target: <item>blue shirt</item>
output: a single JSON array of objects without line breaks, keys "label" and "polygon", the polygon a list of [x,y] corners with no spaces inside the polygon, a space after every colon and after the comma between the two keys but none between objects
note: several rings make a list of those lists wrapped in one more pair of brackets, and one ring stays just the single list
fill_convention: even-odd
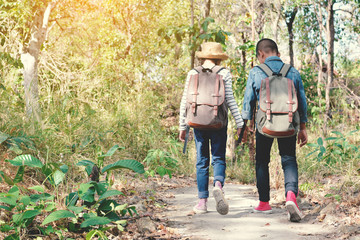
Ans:
[{"label": "blue shirt", "polygon": [[[242,114],[243,119],[251,120],[252,118],[254,106],[259,99],[259,93],[261,81],[268,76],[258,67],[254,67],[249,73],[245,92],[244,96],[244,100]],[[303,123],[307,122],[307,106],[305,93],[303,85],[300,74],[294,67],[291,67],[286,77],[293,80],[297,92],[298,104],[298,110],[300,117],[300,122]],[[265,63],[275,72],[279,72],[284,63],[282,61],[279,57],[275,56],[271,56],[265,59]]]}]

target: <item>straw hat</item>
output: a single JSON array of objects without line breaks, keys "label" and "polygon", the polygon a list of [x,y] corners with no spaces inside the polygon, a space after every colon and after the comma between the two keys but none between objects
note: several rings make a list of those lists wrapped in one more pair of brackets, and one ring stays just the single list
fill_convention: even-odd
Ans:
[{"label": "straw hat", "polygon": [[196,57],[203,59],[218,59],[225,60],[229,58],[229,56],[225,53],[223,52],[221,44],[216,42],[206,42],[201,45],[201,51],[197,51],[196,53]]}]

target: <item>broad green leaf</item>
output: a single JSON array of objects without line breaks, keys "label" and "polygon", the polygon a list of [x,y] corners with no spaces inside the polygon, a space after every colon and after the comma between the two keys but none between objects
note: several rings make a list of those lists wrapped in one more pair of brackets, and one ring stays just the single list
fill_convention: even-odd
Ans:
[{"label": "broad green leaf", "polygon": [[23,222],[24,220],[32,218],[42,213],[41,212],[40,210],[28,210],[23,213],[19,214],[14,214],[13,217],[13,221],[16,223]]},{"label": "broad green leaf", "polygon": [[344,137],[344,136],[341,132],[337,131],[333,131],[331,132],[339,136]]},{"label": "broad green leaf", "polygon": [[50,212],[56,209],[56,203],[54,202],[49,202],[45,204],[45,206],[44,210],[48,212]]},{"label": "broad green leaf", "polygon": [[324,139],[327,141],[330,140],[336,140],[340,138],[336,137],[329,137]]},{"label": "broad green leaf", "polygon": [[103,194],[107,191],[108,185],[106,182],[100,182],[94,185],[97,193],[98,195],[102,195]]},{"label": "broad green leaf", "polygon": [[22,181],[23,179],[24,172],[25,168],[25,166],[20,166],[18,169],[17,173],[13,181],[14,183],[18,183]]},{"label": "broad green leaf", "polygon": [[321,146],[323,145],[323,140],[320,136],[317,141],[318,145]]},{"label": "broad green leaf", "polygon": [[82,183],[80,186],[78,191],[79,195],[80,198],[88,191],[90,187],[94,186],[93,185],[89,183]]},{"label": "broad green leaf", "polygon": [[19,202],[24,204],[26,206],[30,204],[31,200],[29,196],[23,196],[20,200]]},{"label": "broad green leaf", "polygon": [[159,177],[164,177],[162,176],[166,175],[167,171],[164,167],[160,166],[158,167],[157,168],[157,173],[161,176]]},{"label": "broad green leaf", "polygon": [[99,197],[99,200],[102,200],[109,197],[119,195],[124,195],[121,191],[115,190],[109,190],[103,194]]},{"label": "broad green leaf", "polygon": [[20,240],[20,238],[18,234],[19,233],[15,233],[11,235],[4,238],[4,240]]},{"label": "broad green leaf", "polygon": [[0,209],[5,209],[5,210],[9,211],[12,209],[7,206],[1,205],[0,204]]},{"label": "broad green leaf", "polygon": [[82,206],[80,207],[74,206],[69,206],[68,209],[72,211],[76,214],[77,214],[81,213],[84,209],[86,207]]},{"label": "broad green leaf", "polygon": [[42,186],[38,185],[37,186],[29,187],[28,189],[34,190],[39,192],[44,193],[44,188]]},{"label": "broad green leaf", "polygon": [[0,174],[4,180],[7,184],[13,186],[14,184],[13,180],[4,173],[5,172],[0,171]]},{"label": "broad green leaf", "polygon": [[124,168],[129,169],[141,174],[145,172],[143,164],[135,160],[131,159],[127,159],[125,160],[120,160],[112,164],[110,164],[104,167],[101,172],[103,173],[108,171],[111,170],[119,169]]},{"label": "broad green leaf", "polygon": [[57,221],[57,220],[65,218],[76,218],[76,216],[71,212],[67,210],[61,210],[54,212],[48,215],[44,220],[41,225],[45,225],[51,222]]},{"label": "broad green leaf", "polygon": [[68,166],[64,164],[65,165],[60,166],[60,170],[65,174],[68,172],[69,168]]},{"label": "broad green leaf", "polygon": [[109,157],[113,155],[116,151],[116,150],[120,149],[124,149],[124,147],[121,147],[117,145],[115,145],[105,154],[101,156],[104,157]]},{"label": "broad green leaf", "polygon": [[94,164],[94,162],[87,160],[82,160],[75,165],[80,166],[93,166]]},{"label": "broad green leaf", "polygon": [[43,167],[43,163],[38,159],[34,157],[31,155],[21,155],[16,157],[12,160],[9,160],[10,163],[15,166],[25,166],[41,168]]},{"label": "broad green leaf", "polygon": [[65,173],[59,170],[56,170],[54,173],[54,177],[53,175],[55,186],[57,186],[63,181],[65,177]]},{"label": "broad green leaf", "polygon": [[105,225],[111,223],[111,220],[105,217],[101,217],[95,216],[97,217],[92,217],[86,220],[82,223],[80,227],[83,228],[89,227],[90,226],[101,225]]},{"label": "broad green leaf", "polygon": [[75,206],[79,198],[78,192],[73,192],[71,193],[67,196],[65,200],[65,204],[67,207],[70,206]]},{"label": "broad green leaf", "polygon": [[96,235],[97,237],[98,235],[99,239],[105,240],[109,240],[108,239],[104,233],[102,231],[94,229],[95,230],[90,231],[86,236],[86,240],[92,240]]},{"label": "broad green leaf", "polygon": [[323,146],[320,147],[320,152],[323,153],[327,152],[326,151],[326,148]]}]

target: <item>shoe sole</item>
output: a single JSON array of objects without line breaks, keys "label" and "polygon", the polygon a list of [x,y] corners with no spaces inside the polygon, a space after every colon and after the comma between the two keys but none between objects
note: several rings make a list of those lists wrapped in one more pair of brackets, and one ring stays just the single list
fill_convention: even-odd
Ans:
[{"label": "shoe sole", "polygon": [[287,202],[286,203],[286,209],[288,210],[289,216],[289,220],[292,222],[300,222],[302,220],[303,216],[303,215],[294,202],[290,201],[289,201]]},{"label": "shoe sole", "polygon": [[270,214],[274,211],[270,210],[260,211],[253,208],[253,211],[257,213]]},{"label": "shoe sole", "polygon": [[213,195],[215,199],[216,203],[216,209],[218,213],[222,215],[226,215],[227,214],[229,210],[229,206],[226,200],[225,199],[224,195],[222,191],[219,187],[214,187],[213,191]]}]

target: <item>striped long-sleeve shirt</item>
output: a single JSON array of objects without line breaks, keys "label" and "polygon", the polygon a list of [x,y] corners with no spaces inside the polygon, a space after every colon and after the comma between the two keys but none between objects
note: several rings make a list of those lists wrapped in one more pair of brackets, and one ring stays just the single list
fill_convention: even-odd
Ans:
[{"label": "striped long-sleeve shirt", "polygon": [[[217,74],[222,75],[224,83],[225,89],[225,97],[226,103],[232,114],[235,120],[235,122],[237,126],[237,128],[242,128],[243,126],[243,120],[240,114],[237,103],[236,102],[233,94],[232,85],[232,79],[230,71],[224,68]],[[197,73],[194,69],[190,71],[189,72],[186,79],[186,80],[183,94],[180,106],[180,125],[179,130],[185,130],[186,128],[186,122],[185,120],[186,116],[185,114],[186,108],[187,90],[190,79],[192,75],[197,74]]]}]

